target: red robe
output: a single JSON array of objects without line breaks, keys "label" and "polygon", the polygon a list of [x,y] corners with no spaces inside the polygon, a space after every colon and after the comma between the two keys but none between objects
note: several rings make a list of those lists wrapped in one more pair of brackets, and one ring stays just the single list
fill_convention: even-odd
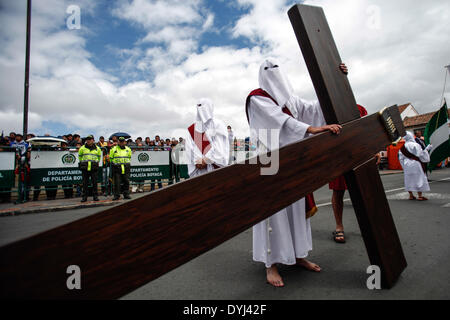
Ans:
[{"label": "red robe", "polygon": [[203,133],[195,131],[195,123],[188,127],[188,130],[192,138],[192,139],[204,156],[209,151],[211,147],[210,141],[207,138],[204,132]]}]

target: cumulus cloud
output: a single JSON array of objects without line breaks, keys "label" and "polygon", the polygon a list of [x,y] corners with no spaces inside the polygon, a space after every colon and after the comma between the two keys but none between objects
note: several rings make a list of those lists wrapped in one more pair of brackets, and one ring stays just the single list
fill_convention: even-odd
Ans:
[{"label": "cumulus cloud", "polygon": [[[270,56],[278,59],[290,78],[298,95],[308,99],[316,98],[313,87],[286,12],[293,3],[280,0],[238,0],[233,4],[248,10],[226,30],[215,25],[217,12],[212,12],[204,0],[168,1],[152,1],[148,0],[118,1],[113,5],[110,18],[128,23],[141,31],[142,35],[131,48],[108,48],[120,58],[119,74],[112,74],[102,70],[92,62],[92,53],[85,41],[92,31],[83,26],[81,30],[66,30],[65,23],[67,1],[33,2],[32,69],[30,96],[30,131],[44,133],[46,120],[61,123],[84,134],[107,135],[114,131],[127,131],[134,136],[177,136],[194,120],[196,100],[202,97],[210,97],[215,103],[215,114],[233,127],[238,136],[243,137],[248,134],[244,105],[247,93],[258,86],[257,79],[259,66],[263,59]],[[308,4],[323,6],[343,60],[350,66],[350,80],[358,102],[374,112],[387,105],[411,102],[422,113],[437,109],[442,89],[444,66],[450,63],[449,7],[446,0],[437,0],[432,2],[399,0],[395,1],[308,0]],[[25,4],[21,2],[9,2],[0,9],[0,26],[3,31],[0,37],[0,126],[6,131],[20,130],[22,120]],[[217,36],[244,39],[250,44],[245,48],[237,48],[231,45],[217,46],[200,45],[202,37],[206,32],[216,32]],[[87,0],[79,2],[84,13],[95,14],[97,7]],[[141,74],[149,76],[135,81]]]},{"label": "cumulus cloud", "polygon": [[[357,101],[367,107],[369,111],[374,112],[388,105],[412,102],[421,113],[436,110],[440,102],[444,71],[443,66],[447,65],[450,58],[450,26],[447,22],[450,16],[450,7],[445,0],[431,2],[402,0],[397,1],[379,0],[342,0],[338,1],[320,0],[308,0],[304,3],[323,7],[342,58],[350,67],[350,79]],[[258,43],[268,46],[270,54],[283,61],[298,94],[310,98],[316,97],[308,73],[302,58],[286,13],[291,5],[283,1],[238,0],[241,5],[251,5],[251,11],[237,22],[233,30],[233,35],[247,37]]]},{"label": "cumulus cloud", "polygon": [[127,21],[145,31],[146,35],[138,41],[137,45],[151,44],[151,48],[145,51],[145,55],[141,59],[138,67],[142,70],[148,70],[153,72],[157,72],[164,68],[167,63],[178,63],[185,59],[189,54],[196,51],[198,45],[198,41],[203,32],[207,31],[212,27],[215,15],[204,8],[202,0],[187,0],[183,1],[177,0],[158,1],[150,0],[141,0],[125,1],[119,1],[112,11],[113,16]]}]

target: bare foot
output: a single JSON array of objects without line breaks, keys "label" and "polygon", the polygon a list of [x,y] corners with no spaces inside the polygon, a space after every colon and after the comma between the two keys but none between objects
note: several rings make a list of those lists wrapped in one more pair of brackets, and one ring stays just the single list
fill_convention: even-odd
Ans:
[{"label": "bare foot", "polygon": [[301,259],[297,259],[297,265],[301,266],[308,270],[316,272],[320,272],[321,270],[321,269],[318,265],[307,260],[303,258]]},{"label": "bare foot", "polygon": [[276,266],[271,266],[271,267],[266,269],[267,278],[267,282],[273,286],[276,287],[284,287],[284,284],[282,279],[280,275]]}]

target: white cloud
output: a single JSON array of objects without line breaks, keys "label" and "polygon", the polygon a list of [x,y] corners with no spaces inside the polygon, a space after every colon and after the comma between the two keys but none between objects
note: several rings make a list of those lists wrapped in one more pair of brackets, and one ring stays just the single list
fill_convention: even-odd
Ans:
[{"label": "white cloud", "polygon": [[141,70],[147,70],[151,72],[158,72],[168,63],[180,63],[198,48],[198,40],[202,34],[213,27],[214,15],[202,6],[203,1],[199,0],[186,0],[182,1],[178,0],[159,1],[151,0],[134,0],[132,1],[120,1],[112,11],[113,16],[123,19],[141,28],[147,33],[146,36],[139,40],[137,45],[150,45],[152,46],[140,60],[137,67]]},{"label": "white cloud", "polygon": [[141,25],[146,28],[160,27],[161,28],[171,24],[178,24],[199,22],[201,20],[201,16],[199,13],[200,0],[186,0],[182,1],[178,0],[154,1],[150,0],[136,0],[130,1],[124,0],[119,2],[117,6],[113,11],[114,15]]},{"label": "white cloud", "polygon": [[[448,64],[450,57],[450,25],[448,21],[450,14],[450,5],[444,0],[430,2],[402,0],[396,1],[381,0],[377,1],[362,0],[358,1],[348,0],[333,1],[327,0],[308,0],[304,3],[323,7],[343,60],[350,66],[350,80],[358,102],[368,107],[369,111],[374,112],[387,105],[411,102],[423,113],[437,109],[442,91],[443,66]],[[285,1],[271,1],[241,0],[241,4],[252,4],[252,11],[240,19],[233,30],[233,36],[245,36],[269,47],[268,53],[281,60],[299,94],[311,98],[315,96],[308,73],[303,60],[291,26],[287,17],[288,6],[284,5]]]}]

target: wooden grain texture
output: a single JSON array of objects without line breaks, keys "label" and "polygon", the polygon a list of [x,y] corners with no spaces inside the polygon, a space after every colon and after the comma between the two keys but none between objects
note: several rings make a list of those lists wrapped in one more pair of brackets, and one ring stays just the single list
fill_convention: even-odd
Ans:
[{"label": "wooden grain texture", "polygon": [[[335,123],[342,123],[359,118],[359,114],[353,93],[346,76],[340,71],[339,66],[341,59],[322,8],[304,5],[295,5],[289,10],[288,14],[314,84],[317,95],[328,124]],[[345,174],[346,181],[371,263],[380,266],[382,273],[382,282],[384,287],[391,288],[406,266],[406,262],[377,167],[372,161]],[[401,136],[405,136],[405,130],[398,111],[392,113],[392,119]],[[362,142],[367,143],[368,128],[361,136]],[[389,110],[398,110],[397,106],[393,106]]]},{"label": "wooden grain texture", "polygon": [[340,63],[343,62],[340,57],[322,8],[318,7],[303,5],[295,5],[288,12],[289,17],[305,60],[326,120],[328,124],[338,123],[342,124],[359,118],[360,116],[351,87],[346,75],[343,74],[339,67]]},{"label": "wooden grain texture", "polygon": [[[173,185],[140,198],[60,227],[0,248],[0,288],[2,298],[69,299],[102,299],[117,298],[172,270],[240,233],[318,188],[369,159],[378,151],[389,145],[390,140],[377,114],[345,124],[339,137],[326,132],[280,149],[280,164],[278,174],[273,176],[260,176],[261,165],[237,164]],[[66,287],[66,268],[70,265],[78,265],[81,269],[82,289],[70,291]],[[398,108],[391,111],[398,113]],[[360,143],[362,136],[365,143]]]},{"label": "wooden grain texture", "polygon": [[395,283],[403,270],[406,268],[407,264],[393,219],[380,176],[379,177],[376,161],[373,159],[357,167],[345,175],[346,180],[353,205],[369,257],[371,265],[376,265],[380,267],[382,275],[381,279],[383,288],[391,288]]}]

